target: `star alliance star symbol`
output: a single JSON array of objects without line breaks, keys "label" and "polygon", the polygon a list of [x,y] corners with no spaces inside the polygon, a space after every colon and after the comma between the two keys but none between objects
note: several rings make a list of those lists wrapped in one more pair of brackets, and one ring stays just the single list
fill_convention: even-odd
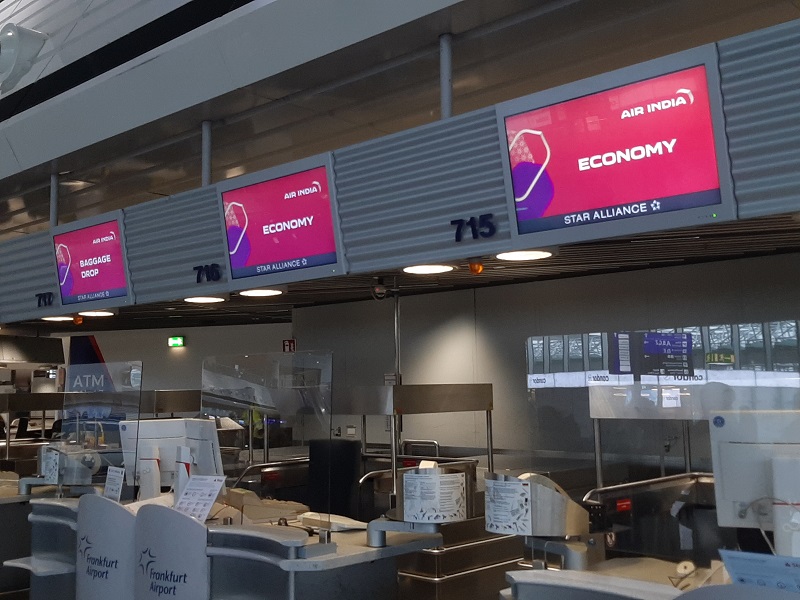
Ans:
[{"label": "star alliance star symbol", "polygon": [[652,210],[656,211],[660,210],[660,202],[656,200],[654,200],[653,202],[652,200],[651,206]]},{"label": "star alliance star symbol", "polygon": [[89,540],[88,536],[82,536],[79,541],[78,551],[81,557],[85,559],[85,554],[91,549],[92,545],[91,541]]},{"label": "star alliance star symbol", "polygon": [[149,547],[141,552],[138,565],[142,572],[142,574],[146,574],[151,566],[155,561],[156,558],[151,551]]}]

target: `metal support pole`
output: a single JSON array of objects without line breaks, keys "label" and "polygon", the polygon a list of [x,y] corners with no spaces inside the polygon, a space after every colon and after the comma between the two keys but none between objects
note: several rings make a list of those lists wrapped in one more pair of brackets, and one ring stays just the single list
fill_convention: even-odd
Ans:
[{"label": "metal support pole", "polygon": [[201,186],[205,187],[211,184],[211,121],[206,120],[202,122],[201,135]]},{"label": "metal support pole", "polygon": [[254,412],[251,408],[249,411],[248,426],[248,466],[254,464],[253,441],[254,441],[253,430],[253,422],[255,417]]},{"label": "metal support pole", "polygon": [[446,119],[452,116],[453,99],[452,76],[452,35],[448,33],[440,36],[439,40],[440,68],[440,110],[442,119]]},{"label": "metal support pole", "polygon": [[367,452],[367,416],[362,414],[361,419],[361,434],[362,448],[362,452]]},{"label": "metal support pole", "polygon": [[11,432],[11,422],[12,418],[10,408],[7,414],[7,421],[5,429],[6,436],[5,459],[8,460],[10,459]]},{"label": "metal support pole", "polygon": [[58,211],[59,189],[59,177],[57,169],[57,161],[53,160],[51,164],[50,185],[50,228],[58,226]]},{"label": "metal support pole", "polygon": [[683,421],[683,446],[685,465],[685,472],[688,473],[692,472],[691,465],[691,450],[690,437],[689,424],[687,421]]},{"label": "metal support pole", "polygon": [[599,419],[593,419],[593,423],[595,447],[596,482],[596,487],[603,487],[602,462],[602,449],[601,444],[600,423]]},{"label": "metal support pole", "polygon": [[487,452],[488,460],[487,465],[489,473],[494,472],[493,447],[493,437],[492,414],[492,410],[487,410],[486,413],[487,446]]},{"label": "metal support pole", "polygon": [[395,291],[394,320],[394,330],[395,352],[395,368],[396,384],[401,384],[401,375],[400,340],[400,332],[399,328],[400,322],[400,301],[399,294]]},{"label": "metal support pole", "polygon": [[263,418],[264,438],[264,457],[263,462],[269,462],[269,419],[266,412]]},{"label": "metal support pole", "polygon": [[[398,466],[397,439],[397,414],[392,414],[390,418],[391,454],[392,484],[392,495],[394,499],[396,503],[397,487]],[[394,508],[393,504],[390,508]]]}]

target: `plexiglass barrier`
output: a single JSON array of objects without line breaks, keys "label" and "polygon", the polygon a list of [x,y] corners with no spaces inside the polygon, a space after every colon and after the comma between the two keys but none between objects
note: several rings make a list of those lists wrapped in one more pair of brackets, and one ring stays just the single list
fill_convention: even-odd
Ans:
[{"label": "plexiglass barrier", "polygon": [[[603,505],[611,535],[606,537],[607,551],[703,562],[718,558],[717,549],[744,547],[735,530],[755,530],[755,539],[768,551],[796,556],[800,551],[800,496],[796,474],[800,464],[800,356],[797,321],[766,322],[530,337],[527,343],[527,378],[534,435],[522,454],[530,452],[532,470],[544,472],[536,468],[545,457],[557,463],[547,474],[565,487],[573,499],[580,499],[587,487],[598,487],[586,497]],[[575,478],[560,468],[574,461],[595,462],[594,477]]]},{"label": "plexiglass barrier", "polygon": [[51,441],[44,452],[43,473],[51,482],[66,485],[89,485],[104,482],[109,467],[123,467],[136,462],[136,444],[134,439],[130,457],[124,450],[124,422],[139,420],[141,398],[142,362],[128,362],[106,363],[68,366],[65,370],[63,411],[52,424]]},{"label": "plexiglass barrier", "polygon": [[225,472],[237,487],[250,489],[260,497],[301,503],[318,512],[330,513],[331,491],[339,484],[331,482],[333,465],[343,459],[335,454],[341,451],[332,440],[332,399],[331,394],[332,372],[332,356],[330,352],[296,352],[214,356],[204,360],[202,376],[202,413],[217,422]]}]

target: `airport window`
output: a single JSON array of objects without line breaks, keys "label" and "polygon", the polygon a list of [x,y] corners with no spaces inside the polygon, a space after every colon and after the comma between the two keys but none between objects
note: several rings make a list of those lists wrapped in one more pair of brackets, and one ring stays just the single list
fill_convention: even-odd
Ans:
[{"label": "airport window", "polygon": [[745,370],[763,371],[767,370],[767,356],[764,335],[764,327],[762,323],[747,323],[738,325],[738,336],[739,342],[737,355],[739,368]]},{"label": "airport window", "polygon": [[528,372],[533,374],[545,372],[545,340],[543,336],[529,338],[528,353],[528,364],[529,370]]},{"label": "airport window", "polygon": [[578,372],[586,370],[584,365],[583,336],[581,335],[567,335],[568,345],[568,371],[573,372]]},{"label": "airport window", "polygon": [[608,367],[605,358],[605,353],[603,343],[604,335],[601,333],[590,333],[588,336],[587,349],[589,370],[602,370]]},{"label": "airport window", "polygon": [[770,344],[772,367],[772,371],[795,372],[800,371],[800,353],[798,352],[797,321],[778,321],[769,323]]},{"label": "airport window", "polygon": [[548,336],[549,358],[549,367],[548,372],[553,373],[564,372],[564,336]]}]

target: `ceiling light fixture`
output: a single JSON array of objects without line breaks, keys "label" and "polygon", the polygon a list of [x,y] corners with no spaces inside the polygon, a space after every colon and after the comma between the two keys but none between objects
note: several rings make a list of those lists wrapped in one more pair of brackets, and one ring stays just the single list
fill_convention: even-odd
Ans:
[{"label": "ceiling light fixture", "polygon": [[523,250],[521,251],[514,251],[501,253],[496,256],[496,259],[510,261],[526,261],[539,260],[551,257],[554,252],[542,250]]},{"label": "ceiling light fixture", "polygon": [[69,316],[51,316],[49,317],[43,317],[42,319],[43,321],[56,322],[60,322],[73,321],[73,317]]},{"label": "ceiling light fixture", "polygon": [[195,304],[208,304],[224,302],[226,298],[211,296],[197,296],[195,297],[188,297],[184,299],[185,302]]},{"label": "ceiling light fixture", "polygon": [[88,311],[83,311],[78,313],[79,315],[87,317],[110,317],[115,316],[115,312],[108,310],[90,310]]},{"label": "ceiling light fixture", "polygon": [[243,290],[238,292],[240,296],[251,297],[269,297],[281,295],[285,292],[281,289],[271,288],[269,289],[263,288],[261,289],[257,289]]},{"label": "ceiling light fixture", "polygon": [[416,265],[403,268],[403,272],[410,274],[439,274],[452,271],[455,267],[448,265],[442,265],[433,264],[429,265]]}]

